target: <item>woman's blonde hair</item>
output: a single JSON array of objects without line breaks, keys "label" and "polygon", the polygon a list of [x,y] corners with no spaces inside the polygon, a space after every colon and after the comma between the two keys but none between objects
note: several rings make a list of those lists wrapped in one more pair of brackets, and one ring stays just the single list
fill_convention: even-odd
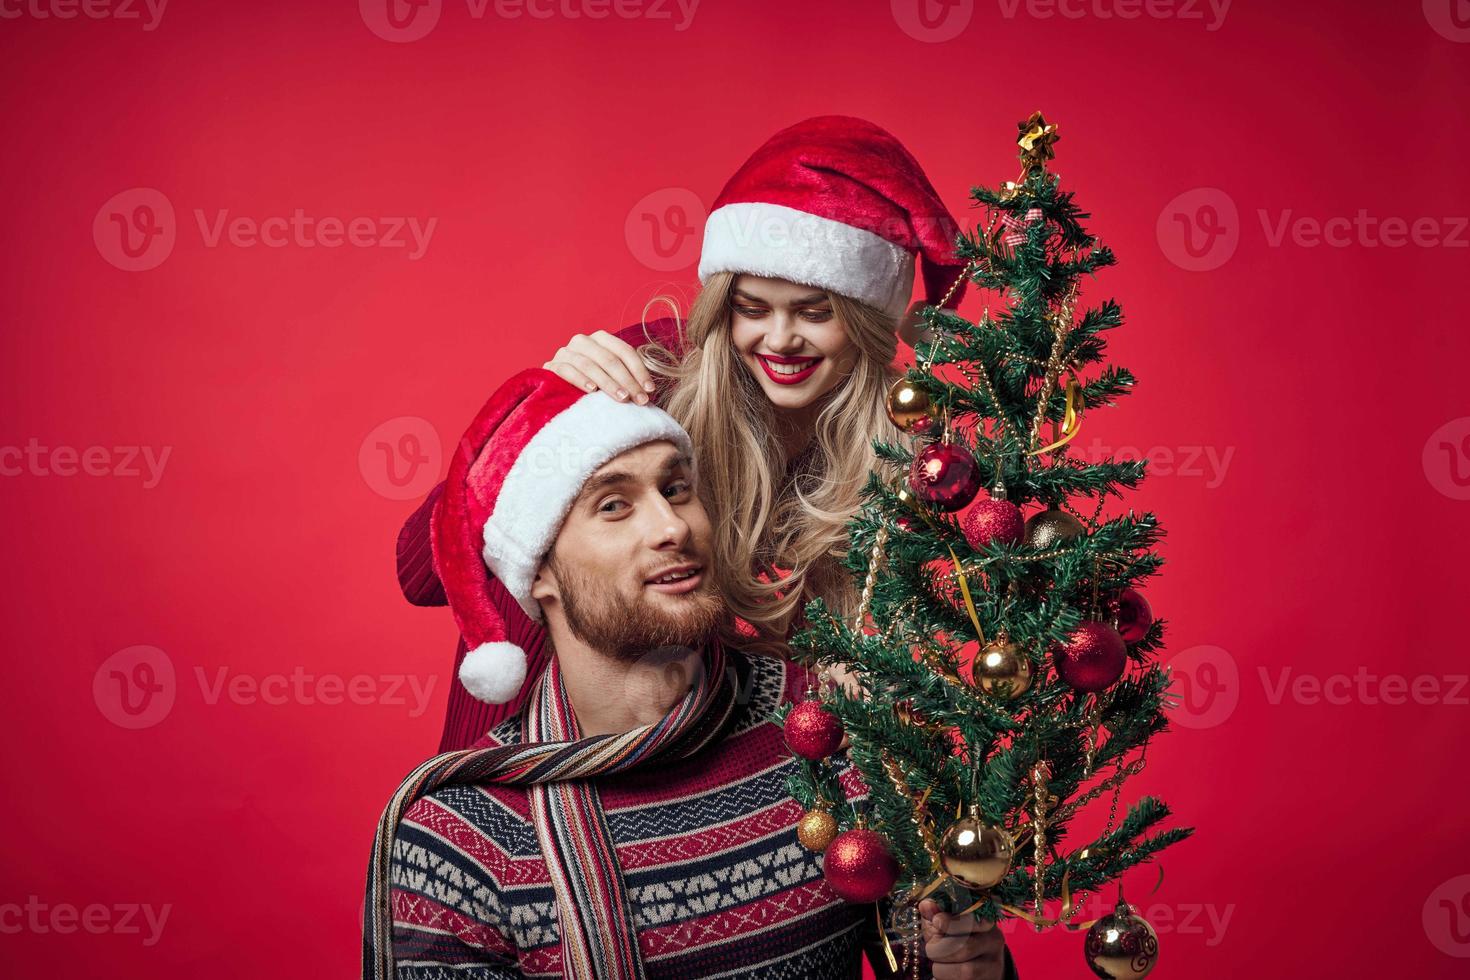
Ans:
[{"label": "woman's blonde hair", "polygon": [[[811,449],[786,462],[777,412],[731,341],[732,294],[737,272],[714,273],[696,296],[684,329],[689,349],[681,360],[656,342],[642,349],[650,370],[675,381],[665,409],[688,430],[695,448],[701,497],[713,518],[715,581],[723,591],[731,612],[758,630],[755,643],[744,637],[742,643],[782,651],[789,628],[812,596],[824,597],[832,611],[848,620],[856,611],[859,594],[841,561],[847,550],[846,524],[860,506],[860,492],[875,464],[871,441],[904,441],[885,411],[886,392],[900,373],[891,367],[897,348],[895,317],[870,305],[828,290],[834,314],[859,352],[851,373],[824,397],[813,427]],[[771,569],[790,570],[785,578]]]}]

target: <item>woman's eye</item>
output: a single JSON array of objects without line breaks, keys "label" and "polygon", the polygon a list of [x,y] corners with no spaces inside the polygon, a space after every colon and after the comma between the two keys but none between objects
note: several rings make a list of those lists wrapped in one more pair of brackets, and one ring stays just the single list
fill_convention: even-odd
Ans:
[{"label": "woman's eye", "polygon": [[758,318],[764,315],[767,311],[765,308],[737,305],[734,308],[739,315],[749,318]]},{"label": "woman's eye", "polygon": [[802,317],[812,322],[824,322],[830,319],[833,315],[831,309],[825,310],[802,310]]}]

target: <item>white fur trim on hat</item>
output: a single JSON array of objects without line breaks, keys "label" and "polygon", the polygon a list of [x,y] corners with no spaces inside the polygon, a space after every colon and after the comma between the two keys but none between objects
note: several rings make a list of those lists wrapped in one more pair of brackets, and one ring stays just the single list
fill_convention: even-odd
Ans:
[{"label": "white fur trim on hat", "polygon": [[725,205],[714,210],[707,219],[698,271],[702,284],[715,272],[734,271],[822,287],[865,302],[901,318],[912,294],[915,260],[911,252],[874,232],[782,205],[760,202],[744,202]]},{"label": "white fur trim on hat", "polygon": [[473,696],[484,702],[499,704],[512,700],[520,690],[527,674],[527,658],[523,649],[513,643],[502,641],[484,643],[467,652],[458,673],[460,681]]},{"label": "white fur trim on hat", "polygon": [[488,567],[534,621],[542,620],[540,605],[531,595],[531,585],[540,563],[551,547],[571,507],[589,477],[605,463],[628,450],[653,441],[670,440],[690,457],[693,470],[693,450],[688,434],[670,415],[655,406],[621,402],[600,391],[585,395],[545,423],[522,450],[507,473],[484,530],[483,557]]}]

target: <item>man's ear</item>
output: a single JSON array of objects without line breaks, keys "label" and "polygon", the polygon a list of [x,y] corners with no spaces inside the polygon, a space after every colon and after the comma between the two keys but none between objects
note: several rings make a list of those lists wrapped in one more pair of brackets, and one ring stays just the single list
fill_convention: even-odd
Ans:
[{"label": "man's ear", "polygon": [[911,347],[920,342],[932,340],[932,332],[919,316],[919,311],[927,304],[921,300],[912,302],[907,312],[900,318],[897,330],[898,338]]},{"label": "man's ear", "polygon": [[551,567],[552,563],[548,556],[540,564],[531,584],[531,596],[538,601],[552,600],[554,602],[559,600],[560,583]]}]

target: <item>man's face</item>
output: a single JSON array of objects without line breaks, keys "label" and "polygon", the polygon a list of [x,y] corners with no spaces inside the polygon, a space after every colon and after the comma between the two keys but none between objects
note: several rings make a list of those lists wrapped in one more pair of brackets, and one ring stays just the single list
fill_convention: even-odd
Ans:
[{"label": "man's face", "polygon": [[629,663],[663,647],[698,647],[712,631],[726,607],[710,573],[712,527],[695,491],[690,462],[672,443],[659,440],[625,452],[599,468],[585,483],[531,589],[550,617],[558,607],[571,633],[590,647]]}]

